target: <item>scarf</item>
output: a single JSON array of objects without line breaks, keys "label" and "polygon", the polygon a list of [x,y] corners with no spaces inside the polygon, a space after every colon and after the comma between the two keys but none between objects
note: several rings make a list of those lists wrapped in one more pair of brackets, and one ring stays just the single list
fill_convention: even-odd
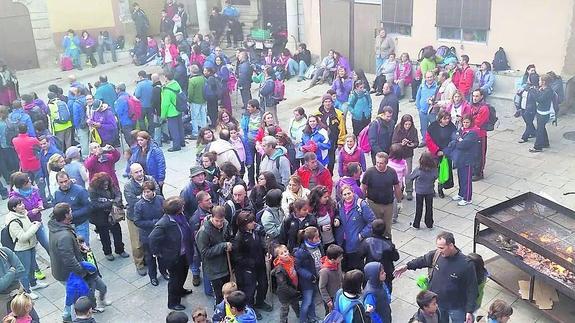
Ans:
[{"label": "scarf", "polygon": [[224,179],[223,184],[220,190],[221,190],[221,195],[225,197],[232,196],[229,194],[231,194],[233,187],[236,181],[236,179],[235,175],[228,179]]},{"label": "scarf", "polygon": [[297,274],[295,270],[295,260],[293,256],[289,256],[289,258],[286,262],[278,257],[274,260],[273,265],[274,263],[274,267],[282,266],[284,268],[288,275],[294,285],[294,286],[298,286],[298,278]]},{"label": "scarf", "polygon": [[191,256],[192,256],[190,248],[187,246],[190,246],[190,237],[192,237],[192,231],[189,225],[189,224],[184,215],[180,214],[178,215],[170,216],[170,218],[174,220],[177,224],[181,232],[181,243],[183,244],[182,248],[184,249],[185,253],[189,260],[191,260]]},{"label": "scarf", "polygon": [[32,187],[27,188],[29,189],[22,189],[24,188],[19,189],[15,189],[19,192],[19,194],[26,198],[30,196],[31,195],[33,191]]},{"label": "scarf", "polygon": [[346,214],[350,212],[354,205],[355,204],[353,200],[350,202],[344,201],[343,206],[344,204],[344,210]]},{"label": "scarf", "polygon": [[349,155],[353,155],[357,148],[357,142],[355,142],[353,147],[349,148],[347,145],[347,144],[343,146],[345,152],[349,154]]},{"label": "scarf", "polygon": [[[331,206],[331,204],[320,204],[317,212],[318,217],[324,216],[326,213],[333,221],[335,215]],[[302,191],[301,188],[300,191]]]},{"label": "scarf", "polygon": [[322,241],[315,243],[314,243],[306,239],[304,242],[306,247],[309,248],[318,248],[320,246],[321,242]]},{"label": "scarf", "polygon": [[338,270],[340,264],[330,259],[326,256],[324,256],[321,258],[322,268],[324,268],[334,271]]}]

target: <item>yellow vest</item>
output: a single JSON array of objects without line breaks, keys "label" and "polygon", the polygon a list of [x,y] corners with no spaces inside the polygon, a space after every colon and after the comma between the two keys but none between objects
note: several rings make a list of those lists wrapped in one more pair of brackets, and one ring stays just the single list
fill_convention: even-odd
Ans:
[{"label": "yellow vest", "polygon": [[58,102],[62,102],[60,100],[56,99],[52,102],[49,102],[48,105],[50,112],[50,120],[51,130],[54,135],[57,132],[63,131],[68,129],[72,127],[72,121],[70,120],[64,123],[59,123],[55,121],[59,119],[58,104]]}]

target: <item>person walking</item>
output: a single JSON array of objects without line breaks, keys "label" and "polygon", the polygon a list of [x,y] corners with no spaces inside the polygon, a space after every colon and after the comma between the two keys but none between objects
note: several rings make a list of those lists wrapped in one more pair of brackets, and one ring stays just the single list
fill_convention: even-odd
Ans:
[{"label": "person walking", "polygon": [[187,275],[190,260],[192,259],[194,251],[192,247],[193,238],[191,229],[183,213],[184,207],[184,202],[182,198],[178,197],[170,197],[163,202],[164,215],[156,223],[149,236],[149,242],[151,251],[154,256],[159,257],[167,268],[170,275],[168,285],[168,309],[180,311],[185,310],[185,306],[181,304],[181,298],[192,293],[192,290],[188,290],[184,289],[184,285]]},{"label": "person walking", "polygon": [[398,178],[395,170],[387,166],[388,160],[388,155],[384,152],[378,152],[375,158],[375,165],[367,170],[364,175],[361,182],[361,188],[367,198],[367,201],[376,218],[384,219],[386,226],[386,236],[391,237],[391,232],[393,213],[394,196],[397,202],[398,213],[401,208],[401,203],[403,196]]}]

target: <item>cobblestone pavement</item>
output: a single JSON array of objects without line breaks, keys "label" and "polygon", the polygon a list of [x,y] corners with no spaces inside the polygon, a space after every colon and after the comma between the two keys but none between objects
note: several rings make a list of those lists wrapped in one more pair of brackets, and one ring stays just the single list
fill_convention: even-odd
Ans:
[{"label": "cobblestone pavement", "polygon": [[[563,139],[562,134],[572,129],[574,118],[570,116],[561,119],[558,127],[548,126],[551,148],[542,153],[534,154],[528,152],[529,145],[516,144],[523,129],[523,121],[512,117],[512,107],[511,102],[504,106],[497,106],[500,123],[497,129],[489,134],[489,149],[484,180],[474,183],[473,205],[458,207],[449,196],[456,193],[455,189],[449,190],[445,199],[436,198],[434,202],[435,228],[416,230],[410,227],[409,223],[414,214],[415,202],[405,202],[397,224],[393,227],[393,240],[400,252],[400,264],[420,255],[434,248],[434,237],[440,230],[448,230],[454,233],[457,245],[465,252],[472,252],[473,220],[477,211],[527,191],[544,194],[566,206],[575,209],[575,195],[563,196],[564,192],[575,191],[575,176],[573,172],[575,161],[574,143]],[[108,298],[113,304],[103,313],[94,315],[98,322],[161,322],[168,312],[166,282],[160,279],[160,285],[156,287],[150,285],[147,277],[142,277],[137,274],[131,259],[116,258],[113,262],[105,260],[96,234],[92,232],[91,243],[95,251],[103,278],[108,286]],[[294,79],[287,82],[286,92],[287,100],[280,104],[278,113],[282,126],[287,126],[293,107],[303,106],[308,112],[318,108],[320,96],[327,90],[327,86],[317,86],[302,93],[308,82],[297,83]],[[190,142],[182,151],[173,153],[166,152],[167,174],[164,190],[167,196],[177,195],[188,180],[188,170],[192,163],[195,145]],[[400,279],[395,280],[392,307],[394,322],[406,322],[416,309],[415,299],[418,289],[413,279],[424,271],[408,272]],[[493,299],[500,298],[512,303],[515,311],[510,322],[550,322],[528,304],[489,280],[485,289],[483,308],[487,308]],[[43,322],[58,322],[64,301],[64,290],[61,285],[54,282],[49,269],[45,269],[47,288],[38,291],[40,297],[34,304]],[[132,91],[136,74],[142,68],[133,66],[125,58],[118,63],[99,66],[94,69],[86,69],[76,74],[81,82],[94,82],[99,74],[107,74],[110,81],[116,83],[124,81]],[[69,74],[53,69],[21,72],[21,89],[26,91],[33,90],[44,98],[48,84],[56,83],[67,88],[65,76]],[[211,307],[213,300],[204,295],[201,287],[194,288],[194,293],[182,300],[188,314],[197,306]],[[276,297],[268,294],[268,301],[274,304],[274,310],[270,313],[265,313],[262,322],[273,322],[279,318],[279,304]],[[402,99],[400,110],[402,114],[409,113],[416,116],[415,106]],[[126,223],[122,223],[124,242],[130,252]],[[477,251],[487,258],[494,254],[480,247]],[[374,96],[374,111],[379,106],[380,97]],[[125,165],[123,161],[116,166],[120,175]],[[1,201],[0,209],[3,214],[6,209],[6,201]],[[48,259],[43,249],[39,247],[39,256]],[[159,67],[145,67],[148,72],[155,71]],[[191,274],[185,286],[191,288]],[[289,322],[295,322],[295,316],[291,313]],[[44,222],[48,220],[49,212],[44,213]],[[323,315],[323,309],[318,306],[318,313]],[[415,161],[422,150],[417,149]],[[42,261],[43,267],[48,266],[48,262]],[[347,127],[351,131],[351,121]],[[234,93],[233,100],[238,100]]]}]

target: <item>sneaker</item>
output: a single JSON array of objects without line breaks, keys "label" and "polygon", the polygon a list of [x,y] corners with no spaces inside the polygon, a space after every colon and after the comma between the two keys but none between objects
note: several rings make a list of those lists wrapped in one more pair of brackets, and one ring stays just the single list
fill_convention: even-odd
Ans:
[{"label": "sneaker", "polygon": [[457,203],[459,207],[460,206],[464,206],[468,205],[472,203],[472,201],[468,201],[461,199],[463,200],[461,200]]},{"label": "sneaker", "polygon": [[137,268],[137,272],[140,276],[144,276],[147,275],[147,268],[145,267],[141,267],[143,268]]},{"label": "sneaker", "polygon": [[129,254],[124,251],[118,255],[121,257],[124,258],[129,258],[130,256]]},{"label": "sneaker", "polygon": [[38,271],[35,271],[34,275],[37,280],[42,280],[46,278],[46,275],[40,270],[36,270]]},{"label": "sneaker", "polygon": [[109,254],[104,256],[106,257],[105,258],[109,261],[113,261],[115,258],[113,254]]},{"label": "sneaker", "polygon": [[168,273],[165,273],[161,274],[164,280],[169,281],[170,277]]},{"label": "sneaker", "polygon": [[393,218],[392,221],[393,224],[396,224],[398,222],[397,218]]},{"label": "sneaker", "polygon": [[92,312],[97,313],[101,313],[105,311],[105,308],[100,305],[96,305],[93,309],[92,307]]},{"label": "sneaker", "polygon": [[456,195],[452,197],[452,200],[455,201],[459,201],[463,199],[464,198],[458,195]]},{"label": "sneaker", "polygon": [[413,200],[413,194],[411,193],[407,193],[406,196],[406,200],[411,201]]},{"label": "sneaker", "polygon": [[112,305],[112,302],[103,298],[104,299],[100,299],[98,303],[100,306],[104,307]]},{"label": "sneaker", "polygon": [[32,292],[28,293],[28,294],[32,300],[35,300],[39,298],[40,297],[36,294]]},{"label": "sneaker", "polygon": [[257,321],[260,321],[264,318],[263,317],[259,311],[255,310],[254,310],[256,317]]},{"label": "sneaker", "polygon": [[30,286],[31,291],[32,290],[36,290],[46,288],[48,285],[44,283],[40,282],[37,282],[36,285],[32,286]]},{"label": "sneaker", "polygon": [[196,287],[200,285],[201,284],[201,280],[199,275],[193,275],[193,281],[192,279],[193,286],[197,286]]},{"label": "sneaker", "polygon": [[160,285],[159,284],[159,282],[157,278],[151,278],[150,281],[151,285],[156,286]]},{"label": "sneaker", "polygon": [[535,153],[544,151],[542,150],[544,149],[536,148],[530,148],[529,151],[530,152]]}]

